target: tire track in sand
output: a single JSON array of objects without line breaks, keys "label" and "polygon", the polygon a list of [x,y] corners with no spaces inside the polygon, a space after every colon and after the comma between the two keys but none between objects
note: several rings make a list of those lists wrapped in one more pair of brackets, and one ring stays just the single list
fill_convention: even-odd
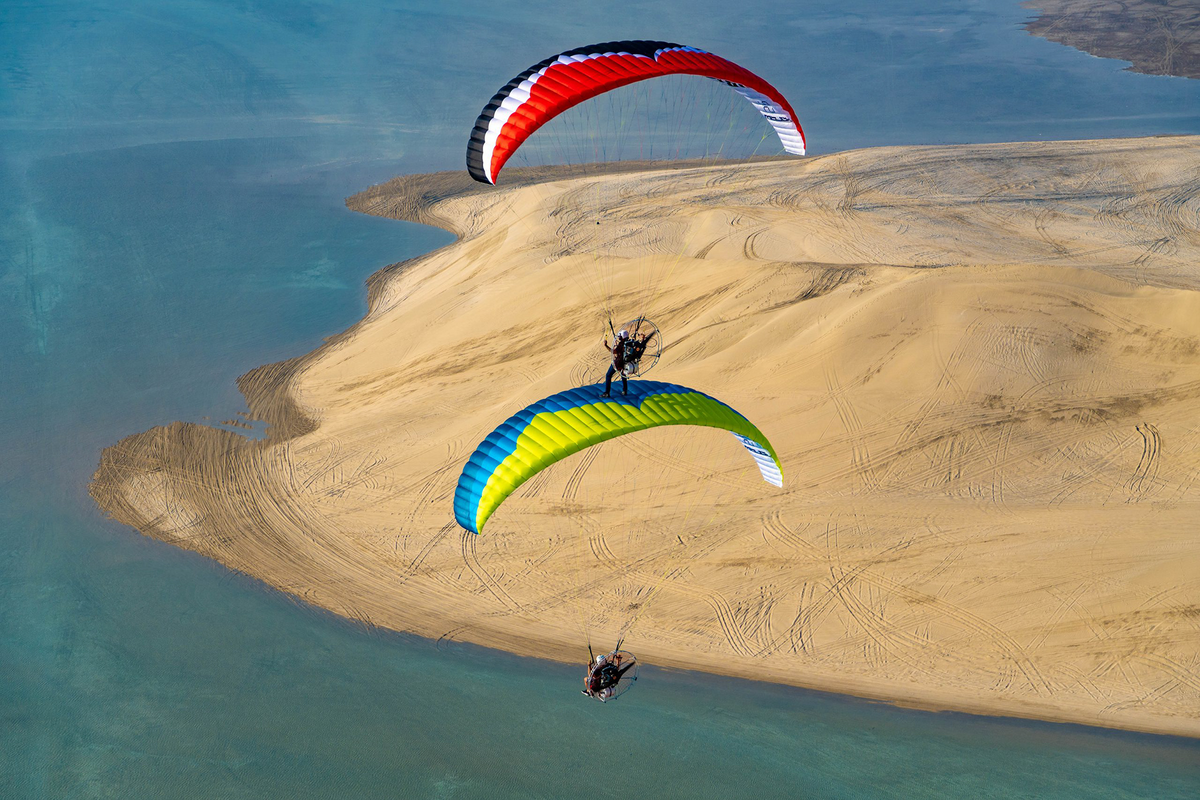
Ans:
[{"label": "tire track in sand", "polygon": [[845,390],[841,384],[835,367],[827,363],[825,367],[825,377],[830,400],[834,403],[838,416],[846,430],[851,448],[851,460],[854,472],[862,481],[865,489],[872,492],[879,489],[879,479],[874,469],[861,422],[853,406],[845,396]]},{"label": "tire track in sand", "polygon": [[1149,493],[1154,488],[1159,466],[1159,455],[1161,443],[1159,432],[1155,425],[1148,423],[1143,423],[1135,427],[1143,440],[1143,451],[1138,464],[1128,485],[1130,496],[1126,502],[1135,503],[1145,499]]}]

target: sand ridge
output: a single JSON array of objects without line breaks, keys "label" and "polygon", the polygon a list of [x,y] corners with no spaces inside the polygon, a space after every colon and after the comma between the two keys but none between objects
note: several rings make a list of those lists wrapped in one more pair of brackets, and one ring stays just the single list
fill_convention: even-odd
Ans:
[{"label": "sand ridge", "polygon": [[[380,272],[370,280],[370,312],[360,323],[307,356],[251,372],[239,381],[252,412],[272,425],[265,442],[183,422],[135,435],[104,451],[92,495],[115,518],[362,623],[567,660],[581,657],[580,615],[596,639],[614,636],[636,616],[626,644],[647,661],[816,687],[925,706],[1200,735],[1200,427],[1200,200],[1200,137],[874,149],[806,159],[576,175],[546,170],[488,189],[453,174],[400,178],[349,199],[354,210],[441,224],[462,237],[450,247]],[[783,492],[746,477],[741,448],[712,446],[703,464],[672,429],[625,437],[568,458],[513,494],[479,537],[456,528],[449,505],[459,470],[476,443],[509,413],[580,380],[595,363],[595,308],[570,265],[599,244],[632,274],[653,254],[678,254],[655,313],[670,342],[655,378],[697,387],[739,408],[773,440],[787,474]],[[590,181],[617,181],[628,202],[605,212],[629,223],[619,241],[596,242],[597,228],[570,198]],[[679,525],[683,506],[705,524]]]}]

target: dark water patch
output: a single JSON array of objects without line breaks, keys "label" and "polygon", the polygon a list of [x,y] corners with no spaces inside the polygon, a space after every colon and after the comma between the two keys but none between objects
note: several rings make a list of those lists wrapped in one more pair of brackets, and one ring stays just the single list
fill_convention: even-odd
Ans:
[{"label": "dark water patch", "polygon": [[1152,75],[1200,78],[1200,9],[1194,3],[1153,0],[1027,0],[1024,5],[1040,14],[1024,26],[1031,34],[1101,57],[1130,62],[1129,71]]}]

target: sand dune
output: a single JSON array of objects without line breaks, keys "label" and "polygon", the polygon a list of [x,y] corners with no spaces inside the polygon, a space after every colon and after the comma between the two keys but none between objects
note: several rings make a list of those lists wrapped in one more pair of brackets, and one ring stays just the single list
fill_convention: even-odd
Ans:
[{"label": "sand dune", "polygon": [[[367,318],[311,355],[251,372],[240,381],[252,412],[273,426],[266,442],[182,422],[131,437],[105,451],[91,490],[103,509],[148,535],[195,550],[310,602],[369,624],[555,658],[580,660],[586,634],[603,643],[631,624],[626,645],[646,660],[929,706],[1200,735],[1200,137],[1060,143],[875,149],[816,158],[571,176],[551,170],[513,175],[507,188],[474,187],[460,174],[401,178],[350,199],[355,210],[441,224],[462,236],[456,244],[373,276]],[[614,275],[627,282],[652,259],[675,258],[656,293],[655,315],[670,345],[654,377],[700,388],[745,412],[776,444],[787,474],[782,492],[753,479],[735,442],[667,429],[618,440],[566,459],[517,491],[477,538],[454,525],[450,502],[459,470],[477,441],[514,410],[594,374],[602,317],[576,275],[594,251],[611,253]],[[595,226],[575,199],[595,181],[626,199]]]}]

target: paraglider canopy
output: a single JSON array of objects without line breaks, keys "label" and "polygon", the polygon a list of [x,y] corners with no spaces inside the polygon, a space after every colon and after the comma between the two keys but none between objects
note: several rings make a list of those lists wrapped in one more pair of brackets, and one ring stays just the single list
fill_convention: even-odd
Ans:
[{"label": "paraglider canopy", "polygon": [[671,75],[692,75],[711,78],[725,84],[749,101],[773,128],[786,152],[796,155],[804,155],[807,143],[795,113],[785,97],[766,80],[729,60],[694,47],[663,41],[632,40],[608,42],[572,49],[550,57],[522,71],[497,92],[478,117],[468,143],[466,164],[473,179],[493,185],[506,162],[536,130],[559,114],[593,97],[640,81]]},{"label": "paraglider canopy", "polygon": [[484,438],[463,467],[454,496],[454,514],[459,526],[478,534],[490,516],[512,492],[544,468],[586,448],[617,437],[662,426],[685,425],[711,427],[729,431],[741,443],[757,465],[765,482],[782,488],[782,467],[776,452],[762,432],[742,414],[716,399],[688,387],[654,381],[629,381],[627,396],[601,398],[601,386],[580,387],[561,392],[536,402],[517,412]]}]

